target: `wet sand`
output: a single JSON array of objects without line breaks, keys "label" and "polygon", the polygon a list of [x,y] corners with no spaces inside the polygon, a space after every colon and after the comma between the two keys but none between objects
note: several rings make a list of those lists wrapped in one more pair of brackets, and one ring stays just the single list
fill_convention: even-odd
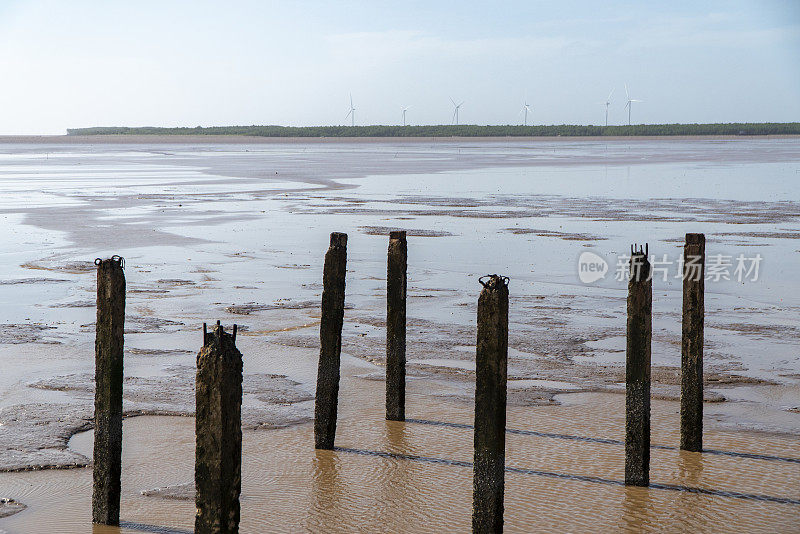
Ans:
[{"label": "wet sand", "polygon": [[[543,433],[622,439],[625,285],[610,279],[586,286],[577,281],[576,260],[582,250],[593,250],[609,260],[644,235],[653,251],[675,253],[686,231],[706,231],[709,254],[762,253],[765,266],[758,283],[720,282],[706,285],[706,424],[709,448],[795,457],[800,445],[800,283],[793,275],[800,270],[800,206],[795,195],[800,143],[792,139],[597,140],[360,142],[209,145],[206,138],[194,145],[0,145],[0,217],[7,230],[0,247],[0,362],[0,472],[1,493],[30,507],[0,522],[8,532],[54,531],[62,516],[69,519],[61,530],[85,532],[88,516],[90,434],[92,413],[94,257],[125,255],[129,293],[126,322],[125,401],[126,420],[126,521],[190,528],[192,502],[139,495],[143,491],[192,481],[193,367],[203,321],[240,324],[239,347],[245,357],[245,532],[263,525],[313,530],[337,517],[333,527],[378,527],[382,513],[391,525],[446,528],[469,529],[470,429],[415,423],[392,429],[382,421],[386,234],[394,227],[409,229],[409,416],[467,425],[471,423],[477,276],[494,271],[511,276],[509,427]],[[736,518],[732,529],[775,531],[798,516],[796,504],[665,489],[627,490],[614,485],[623,477],[620,445],[517,433],[509,437],[510,466],[528,471],[509,471],[509,525],[586,530],[620,527],[725,529],[724,519]],[[341,446],[364,451],[315,455],[309,425],[317,354],[321,261],[331,230],[349,232],[347,303],[343,348],[349,376],[342,390]],[[688,456],[671,449],[654,450],[653,481],[796,500],[798,463],[716,455]],[[680,348],[680,280],[655,281],[653,346],[654,444],[676,445]],[[564,473],[601,478],[605,481],[553,478]],[[373,455],[388,451],[429,460]],[[73,469],[24,472],[44,467]]]}]

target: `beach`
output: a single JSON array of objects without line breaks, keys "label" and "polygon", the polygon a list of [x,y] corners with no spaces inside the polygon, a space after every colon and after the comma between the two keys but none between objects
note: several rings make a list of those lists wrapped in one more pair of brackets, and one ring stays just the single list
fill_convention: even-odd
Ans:
[{"label": "beach", "polygon": [[[237,346],[244,356],[242,531],[468,530],[471,499],[472,420],[475,365],[475,315],[481,275],[496,273],[510,277],[508,428],[524,431],[508,437],[505,527],[510,531],[615,528],[775,531],[795,528],[800,510],[800,308],[800,213],[800,138],[759,138],[268,140],[144,137],[128,138],[11,138],[0,141],[0,216],[4,231],[0,256],[0,495],[27,506],[0,520],[0,532],[84,532],[90,523],[95,299],[95,257],[124,256],[127,279],[122,531],[185,532],[193,525],[194,372],[204,323],[238,324]],[[616,274],[632,243],[646,243],[662,269],[653,280],[653,444],[652,481],[662,489],[619,486],[624,466],[625,280]],[[681,339],[681,283],[678,260],[687,231],[706,234],[706,253],[719,266],[705,286],[705,425],[707,447],[734,455],[678,452]],[[349,234],[340,424],[336,451],[314,451],[311,422],[317,359],[323,257],[332,231]],[[389,423],[383,419],[386,250],[392,228],[408,232],[408,418],[425,422]],[[579,278],[579,257],[589,250],[610,266],[606,277],[587,284]]]}]

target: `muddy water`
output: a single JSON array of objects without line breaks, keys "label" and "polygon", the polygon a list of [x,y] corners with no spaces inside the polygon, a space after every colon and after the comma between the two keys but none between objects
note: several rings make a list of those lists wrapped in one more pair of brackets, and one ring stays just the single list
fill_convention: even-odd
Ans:
[{"label": "muddy water", "polygon": [[[758,433],[713,431],[706,434],[706,447],[711,450],[757,455],[753,458],[710,453],[677,452],[678,404],[666,401],[653,402],[653,445],[651,471],[652,489],[623,487],[623,395],[581,393],[564,395],[562,406],[509,407],[508,420],[505,522],[507,532],[623,530],[788,532],[797,527],[800,510],[800,444],[796,438]],[[313,451],[313,425],[305,424],[283,429],[244,432],[242,532],[422,532],[469,531],[471,524],[471,404],[425,394],[437,385],[415,380],[410,389],[408,413],[415,420],[402,423],[383,421],[383,382],[353,377],[352,368],[342,387],[336,451]],[[194,421],[189,417],[140,417],[125,421],[122,531],[187,532],[192,530],[194,507],[191,495],[178,490],[176,499],[141,495],[142,491],[189,483],[193,480]],[[0,523],[7,532],[85,532],[90,522],[91,470],[90,469],[3,474],[3,487],[30,508]],[[83,454],[91,454],[92,432],[76,435],[70,446]],[[94,532],[118,532],[117,528],[95,528]],[[686,488],[708,491],[700,495]]]}]

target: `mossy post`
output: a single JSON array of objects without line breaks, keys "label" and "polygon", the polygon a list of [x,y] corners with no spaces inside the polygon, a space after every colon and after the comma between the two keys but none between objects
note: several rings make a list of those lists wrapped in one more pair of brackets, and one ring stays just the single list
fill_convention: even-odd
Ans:
[{"label": "mossy post", "polygon": [[317,379],[314,426],[315,449],[333,449],[336,430],[340,367],[341,341],[344,311],[347,241],[347,234],[335,232],[330,234],[330,246],[325,256],[323,275],[323,286],[320,331],[320,353]]},{"label": "mossy post", "polygon": [[406,355],[406,304],[407,282],[407,244],[405,231],[391,231],[389,239],[387,269],[387,307],[386,330],[386,420],[405,421],[405,377]]},{"label": "mossy post", "polygon": [[626,423],[625,446],[625,485],[649,486],[650,433],[651,338],[652,332],[652,280],[647,248],[632,249],[630,264],[630,278],[628,288],[627,311],[626,380]]},{"label": "mossy post", "polygon": [[478,302],[477,323],[476,375],[474,437],[473,507],[472,525],[474,533],[494,533],[503,531],[506,415],[507,387],[508,320],[508,279],[497,275],[480,278],[483,286]]},{"label": "mossy post", "polygon": [[682,335],[681,354],[681,426],[680,449],[698,452],[702,451],[703,417],[703,355],[704,333],[704,291],[705,235],[697,233],[687,233],[684,249]]},{"label": "mossy post", "polygon": [[197,357],[196,388],[196,450],[195,469],[196,503],[195,534],[221,533],[225,534],[238,533],[240,514],[242,435],[241,429],[242,373],[243,366],[242,355],[235,346],[237,326],[233,325],[232,334],[225,333],[218,321],[212,332],[208,333],[204,323],[203,330],[204,345]]},{"label": "mossy post", "polygon": [[122,428],[123,353],[126,285],[124,271],[124,259],[118,256],[114,256],[108,260],[96,259],[97,271],[97,307],[95,353],[95,398],[92,512],[93,523],[118,525],[120,512]]}]

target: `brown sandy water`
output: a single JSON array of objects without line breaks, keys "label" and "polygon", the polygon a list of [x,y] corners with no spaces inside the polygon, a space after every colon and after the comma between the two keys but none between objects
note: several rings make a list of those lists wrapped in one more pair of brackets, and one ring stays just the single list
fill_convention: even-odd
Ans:
[{"label": "brown sandy water", "polygon": [[[508,407],[506,498],[505,520],[507,532],[625,530],[787,532],[797,529],[800,515],[800,443],[796,437],[748,432],[710,431],[705,437],[707,449],[756,455],[752,459],[713,453],[678,452],[678,403],[667,401],[653,401],[651,489],[623,487],[624,395],[602,393],[562,394],[560,406]],[[421,379],[410,383],[408,413],[416,420],[403,423],[383,421],[383,382],[355,377],[351,368],[341,390],[337,451],[314,451],[312,425],[244,432],[241,532],[417,532],[468,531],[471,525],[472,453],[472,403],[424,394],[438,386]],[[193,480],[194,419],[146,416],[126,420],[123,456],[122,532],[190,532],[193,526],[194,503],[191,493],[177,491],[178,499],[141,495],[144,490],[188,483]],[[91,470],[77,469],[3,474],[4,490],[29,506],[27,510],[0,522],[0,532],[85,532],[90,526]],[[91,454],[91,432],[73,437],[71,447],[86,455]],[[95,527],[94,532],[114,532],[118,529]],[[707,490],[701,495],[686,488]]]}]

